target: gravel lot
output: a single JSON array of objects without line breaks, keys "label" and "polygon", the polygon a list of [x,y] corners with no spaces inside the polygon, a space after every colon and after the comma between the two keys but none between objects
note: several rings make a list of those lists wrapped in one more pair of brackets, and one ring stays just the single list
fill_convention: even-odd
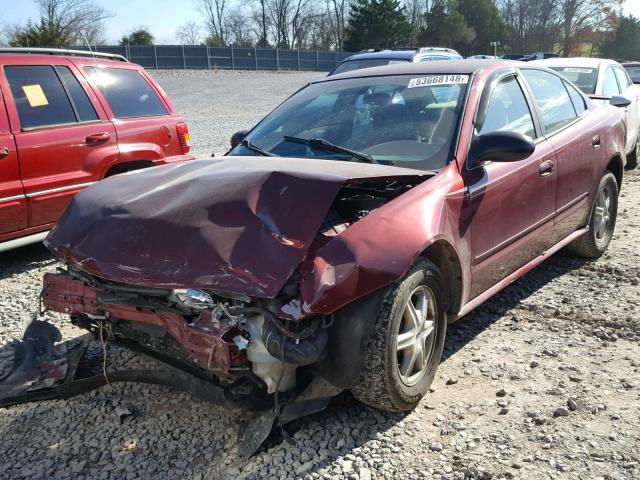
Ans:
[{"label": "gravel lot", "polygon": [[[640,232],[640,171],[628,172],[623,187],[617,227],[609,252],[597,261],[587,262],[561,252],[450,328],[443,361],[430,394],[409,415],[385,414],[361,405],[345,393],[333,401],[328,410],[287,426],[288,440],[275,433],[260,452],[244,464],[237,460],[235,444],[239,424],[251,414],[241,408],[213,406],[163,387],[119,383],[66,401],[51,401],[0,410],[0,478],[171,479],[257,478],[438,479],[640,479],[640,254],[636,248]],[[288,94],[318,74],[163,72],[156,75],[190,124],[196,154],[222,153],[231,132],[250,126]],[[34,246],[0,254],[0,366],[6,369],[12,358],[9,340],[20,333],[22,322],[36,310],[42,275],[59,265],[41,246]],[[110,355],[129,365],[146,361],[111,348]],[[120,423],[115,407],[124,405],[134,414]],[[81,332],[64,325],[65,338]],[[59,326],[64,321],[51,315]]]}]

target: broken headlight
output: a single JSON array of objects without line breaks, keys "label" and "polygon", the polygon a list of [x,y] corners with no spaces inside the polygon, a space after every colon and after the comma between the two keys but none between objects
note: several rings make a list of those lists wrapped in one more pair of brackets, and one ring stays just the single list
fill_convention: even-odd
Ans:
[{"label": "broken headlight", "polygon": [[189,308],[200,309],[210,308],[216,304],[211,296],[207,293],[201,290],[193,289],[174,289],[169,298],[176,303]]}]

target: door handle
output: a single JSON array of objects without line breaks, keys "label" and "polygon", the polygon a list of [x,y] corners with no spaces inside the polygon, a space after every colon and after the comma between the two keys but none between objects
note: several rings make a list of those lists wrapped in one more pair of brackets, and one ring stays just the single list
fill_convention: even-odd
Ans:
[{"label": "door handle", "polygon": [[601,140],[599,135],[594,135],[592,139],[592,145],[594,149],[596,149],[600,148],[601,144]]},{"label": "door handle", "polygon": [[9,154],[9,148],[7,147],[3,147],[1,148],[0,149],[0,159],[7,157]]},{"label": "door handle", "polygon": [[549,176],[553,173],[554,165],[553,161],[549,160],[546,160],[539,165],[539,173],[541,177]]},{"label": "door handle", "polygon": [[92,134],[86,137],[85,142],[86,144],[91,146],[96,145],[97,145],[108,142],[111,138],[109,134],[105,132],[106,133],[102,133]]}]

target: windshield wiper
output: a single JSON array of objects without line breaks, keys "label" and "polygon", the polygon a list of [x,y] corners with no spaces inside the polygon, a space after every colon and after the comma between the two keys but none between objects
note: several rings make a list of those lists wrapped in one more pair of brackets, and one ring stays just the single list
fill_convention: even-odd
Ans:
[{"label": "windshield wiper", "polygon": [[257,146],[247,139],[243,139],[239,144],[261,155],[265,156],[269,156],[276,157],[280,155],[278,155],[273,153],[265,150]]},{"label": "windshield wiper", "polygon": [[362,152],[355,151],[343,146],[336,145],[322,138],[309,138],[311,139],[285,135],[283,138],[288,141],[308,145],[314,148],[320,149],[337,153],[346,153],[357,159],[370,163],[377,164],[379,163],[371,156]]}]

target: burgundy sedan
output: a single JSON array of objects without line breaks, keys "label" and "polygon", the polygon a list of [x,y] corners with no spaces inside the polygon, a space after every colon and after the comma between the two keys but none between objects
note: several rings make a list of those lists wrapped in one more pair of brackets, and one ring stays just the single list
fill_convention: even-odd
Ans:
[{"label": "burgundy sedan", "polygon": [[448,322],[458,319],[565,246],[581,256],[596,258],[606,250],[613,233],[622,178],[625,138],[622,109],[594,103],[561,76],[543,67],[492,60],[466,60],[386,66],[346,73],[317,81],[298,91],[255,126],[227,157],[176,164],[107,179],[77,195],[45,243],[66,265],[65,271],[45,276],[42,302],[50,309],[69,314],[72,322],[93,332],[100,339],[142,350],[221,386],[235,396],[260,391],[280,394],[281,405],[303,405],[297,412],[317,409],[326,399],[346,388],[365,404],[389,411],[409,411],[427,393],[440,361]]}]

